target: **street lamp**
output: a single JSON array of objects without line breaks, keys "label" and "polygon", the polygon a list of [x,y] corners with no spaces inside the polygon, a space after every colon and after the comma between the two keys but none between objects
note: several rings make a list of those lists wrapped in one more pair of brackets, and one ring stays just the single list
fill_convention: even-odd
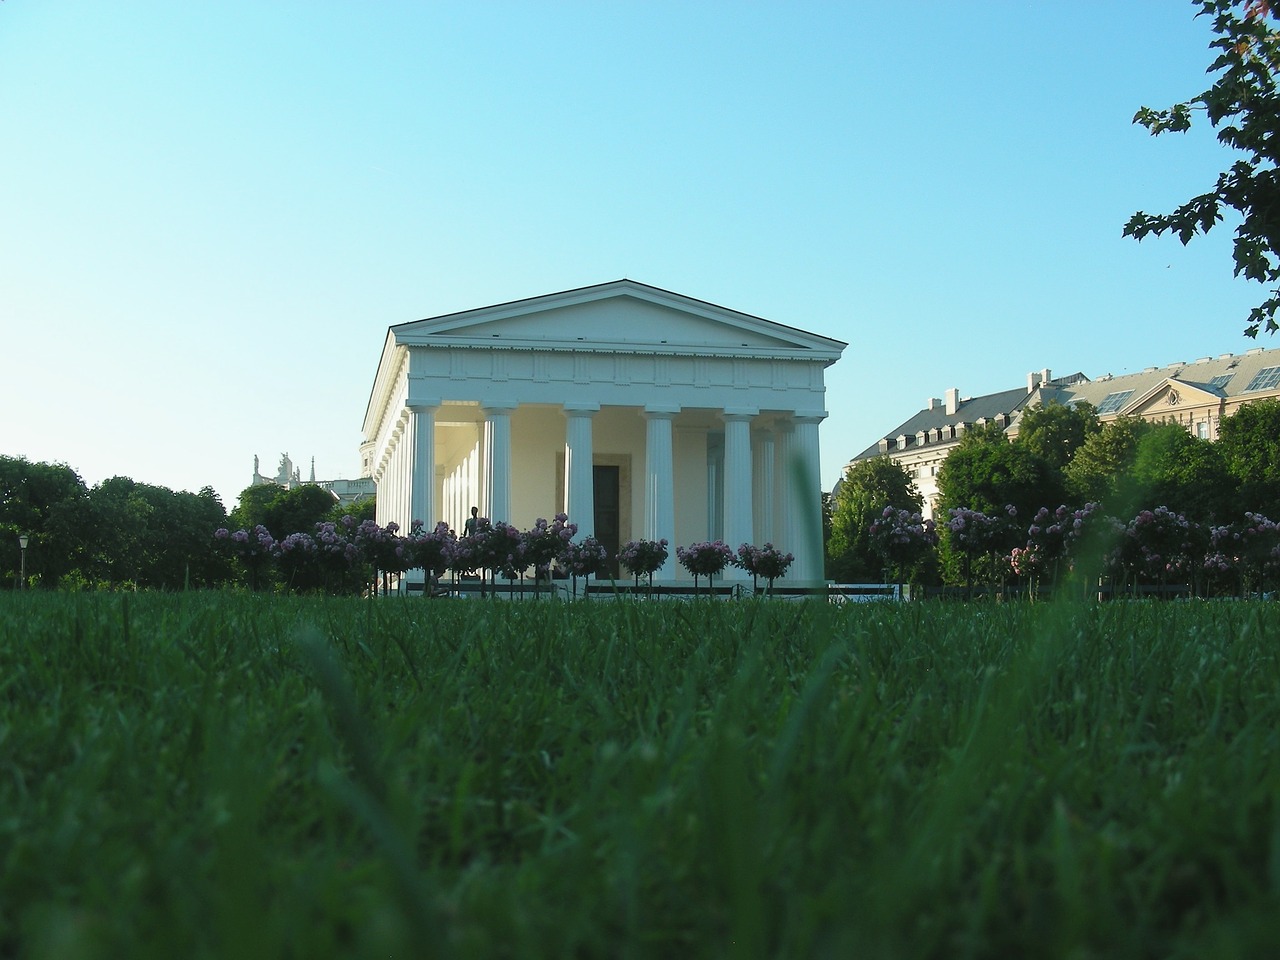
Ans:
[{"label": "street lamp", "polygon": [[20,589],[26,589],[26,552],[29,541],[29,535],[24,533],[19,535],[19,542],[21,553],[21,564]]}]

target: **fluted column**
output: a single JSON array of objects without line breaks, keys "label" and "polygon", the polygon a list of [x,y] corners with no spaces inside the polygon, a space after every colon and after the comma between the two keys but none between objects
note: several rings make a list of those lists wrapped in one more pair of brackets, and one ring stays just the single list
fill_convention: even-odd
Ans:
[{"label": "fluted column", "polygon": [[774,542],[774,530],[773,515],[775,499],[775,472],[774,468],[775,448],[774,437],[771,430],[761,430],[754,435],[752,448],[753,464],[754,521],[756,542],[761,545]]},{"label": "fluted column", "polygon": [[646,472],[644,537],[654,541],[666,539],[670,556],[659,572],[674,568],[675,543],[673,420],[679,411],[679,407],[671,406],[647,405],[643,414],[646,420]]},{"label": "fluted column", "polygon": [[796,545],[794,533],[795,525],[793,489],[794,485],[794,474],[792,468],[794,441],[794,424],[790,418],[778,420],[776,427],[774,482],[776,495],[774,513],[774,543],[781,551],[795,553]]},{"label": "fluted column", "polygon": [[[751,422],[758,411],[753,408],[727,408],[720,414],[725,426],[725,446],[723,476],[724,540],[735,552],[740,544],[753,542],[753,500],[752,491],[753,469],[750,434]],[[737,566],[726,569],[725,576],[731,579],[741,579],[748,575]]]},{"label": "fluted column", "polygon": [[484,433],[484,505],[482,513],[494,522],[510,522],[511,462],[511,438],[510,415],[517,405],[513,403],[486,404],[482,411],[485,418]]},{"label": "fluted column", "polygon": [[437,507],[435,503],[435,415],[440,403],[420,401],[409,405],[413,443],[410,450],[410,527],[413,520],[420,520],[427,530],[433,529],[437,516]]},{"label": "fluted column", "polygon": [[795,520],[794,538],[796,542],[794,572],[789,574],[795,582],[822,581],[824,577],[821,509],[819,426],[827,412],[798,412],[794,419],[795,425],[794,443],[792,453],[794,481],[792,486]]},{"label": "fluted column", "polygon": [[594,534],[594,492],[592,419],[599,410],[599,404],[565,404],[564,411],[567,420],[565,453],[566,511],[570,522],[577,524],[580,537]]}]

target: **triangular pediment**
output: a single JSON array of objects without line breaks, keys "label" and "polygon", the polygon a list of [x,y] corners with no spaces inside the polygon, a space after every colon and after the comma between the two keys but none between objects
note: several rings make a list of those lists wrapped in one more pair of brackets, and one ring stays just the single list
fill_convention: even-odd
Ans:
[{"label": "triangular pediment", "polygon": [[1183,380],[1176,377],[1168,377],[1143,394],[1130,399],[1120,412],[1127,415],[1137,415],[1147,417],[1174,414],[1179,407],[1192,406],[1200,406],[1210,403],[1216,403],[1221,399],[1221,395],[1205,385]]},{"label": "triangular pediment", "polygon": [[846,344],[712,304],[628,280],[623,280],[404,324],[391,328],[397,343],[410,346],[423,345],[540,349],[606,350],[611,352],[734,353],[798,355],[834,362]]}]

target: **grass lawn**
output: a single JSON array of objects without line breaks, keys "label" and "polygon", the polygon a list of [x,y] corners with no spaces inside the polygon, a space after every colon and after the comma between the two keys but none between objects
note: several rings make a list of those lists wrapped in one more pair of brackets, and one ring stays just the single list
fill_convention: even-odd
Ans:
[{"label": "grass lawn", "polygon": [[1280,954],[1280,604],[1194,602],[1081,605],[778,602],[525,602],[305,599],[229,594],[56,595],[0,594],[0,958],[271,957],[1260,957]]}]

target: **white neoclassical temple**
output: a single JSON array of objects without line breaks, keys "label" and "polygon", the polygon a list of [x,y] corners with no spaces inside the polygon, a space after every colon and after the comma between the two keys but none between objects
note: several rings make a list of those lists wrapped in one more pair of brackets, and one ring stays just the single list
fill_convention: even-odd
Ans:
[{"label": "white neoclassical temple", "polygon": [[826,416],[824,370],[841,356],[845,343],[626,279],[397,325],[389,328],[364,420],[361,456],[365,474],[376,479],[378,523],[445,520],[459,533],[473,505],[485,516],[523,528],[561,511],[612,551],[632,538],[667,539],[672,555],[656,579],[682,579],[674,547],[719,538],[731,545],[769,542],[796,555],[787,583],[811,583],[823,579],[818,427]]}]

